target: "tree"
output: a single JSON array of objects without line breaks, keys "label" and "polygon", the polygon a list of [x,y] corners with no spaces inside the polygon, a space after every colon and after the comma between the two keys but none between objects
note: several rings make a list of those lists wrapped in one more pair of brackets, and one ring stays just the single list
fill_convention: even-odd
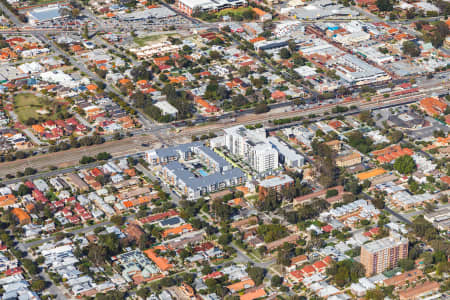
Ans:
[{"label": "tree", "polygon": [[259,210],[266,211],[272,211],[278,208],[281,204],[281,200],[282,200],[275,191],[271,189],[267,195],[258,201],[257,200],[256,206]]},{"label": "tree", "polygon": [[202,270],[201,272],[203,275],[207,275],[213,272],[213,270],[211,266],[209,265],[205,265]]},{"label": "tree", "polygon": [[253,266],[248,268],[247,267],[247,272],[250,277],[255,283],[257,285],[263,284],[262,283],[265,277],[266,271],[265,269],[259,267]]},{"label": "tree", "polygon": [[342,287],[352,282],[357,282],[358,279],[364,276],[365,272],[364,266],[360,263],[349,259],[341,261],[337,262],[333,262],[331,266],[327,270],[327,275],[332,276],[334,281],[338,286]]},{"label": "tree", "polygon": [[255,108],[255,113],[258,114],[265,113],[269,111],[270,109],[267,104],[263,103],[258,104]]},{"label": "tree", "polygon": [[269,243],[277,240],[286,236],[287,234],[286,228],[283,225],[279,224],[263,224],[259,226],[258,226],[257,230],[258,234],[263,236],[266,243]]},{"label": "tree", "polygon": [[447,36],[450,32],[450,31],[446,23],[442,21],[439,21],[434,24],[435,30],[432,32],[431,37],[431,42],[433,46],[433,47],[437,48],[441,47]]},{"label": "tree", "polygon": [[430,223],[424,219],[423,215],[420,215],[414,219],[412,224],[410,225],[416,235],[429,241],[434,240],[439,236],[438,232],[434,226]]},{"label": "tree", "polygon": [[163,82],[167,82],[168,80],[168,78],[166,74],[162,73],[161,73],[159,77],[159,80]]},{"label": "tree", "polygon": [[22,159],[27,157],[27,154],[25,152],[21,151],[16,151],[15,155],[17,159]]},{"label": "tree", "polygon": [[439,275],[443,275],[441,274],[448,273],[450,270],[450,263],[447,261],[440,261],[436,267],[436,273]]},{"label": "tree", "polygon": [[376,5],[380,11],[392,11],[393,9],[393,3],[389,0],[377,0],[376,3]]},{"label": "tree", "polygon": [[412,41],[404,41],[402,45],[402,50],[405,55],[408,55],[412,57],[417,57],[420,55],[421,51],[420,47],[415,43]]},{"label": "tree", "polygon": [[98,226],[100,227],[96,227],[94,230],[94,233],[97,234],[97,235],[105,230],[105,227],[103,226]]},{"label": "tree", "polygon": [[45,261],[45,260],[44,256],[38,256],[36,260],[36,263],[39,265],[43,264]]},{"label": "tree", "polygon": [[405,155],[396,159],[394,165],[394,169],[398,171],[399,173],[404,174],[410,174],[414,172],[417,168],[416,164],[414,160],[411,156],[407,155]]},{"label": "tree", "polygon": [[385,299],[385,295],[384,291],[380,288],[375,288],[377,289],[373,289],[366,292],[365,299],[370,300],[383,300]]},{"label": "tree", "polygon": [[146,299],[150,294],[150,292],[148,288],[144,287],[140,289],[136,292],[136,295],[143,299]]},{"label": "tree", "polygon": [[89,39],[89,33],[88,24],[86,23],[83,29],[83,38],[88,39]]},{"label": "tree", "polygon": [[291,260],[289,256],[289,252],[284,250],[279,250],[277,254],[277,264],[283,265],[285,266],[289,266],[291,264]]},{"label": "tree", "polygon": [[125,293],[120,291],[115,291],[110,291],[109,292],[105,294],[101,293],[98,293],[95,298],[97,300],[118,300],[125,299],[126,297]]},{"label": "tree", "polygon": [[326,194],[326,198],[330,198],[338,195],[340,193],[335,189],[329,189],[331,190],[327,190]]},{"label": "tree", "polygon": [[35,275],[38,274],[38,268],[36,263],[30,259],[28,259],[24,258],[21,262],[22,262],[22,264],[25,268],[31,275]]},{"label": "tree", "polygon": [[73,18],[77,18],[80,14],[80,9],[76,7],[74,7],[71,11],[71,15]]},{"label": "tree", "polygon": [[110,154],[107,152],[101,152],[97,154],[96,157],[97,160],[106,160],[111,158],[112,157],[111,154]]},{"label": "tree", "polygon": [[281,285],[283,282],[283,278],[278,275],[274,275],[271,279],[271,283],[272,287],[277,287],[281,286]]},{"label": "tree", "polygon": [[135,67],[130,71],[130,75],[132,76],[133,80],[133,81],[146,80],[151,80],[153,77],[153,75],[150,69],[150,67],[148,63],[147,62],[143,62],[143,63]]},{"label": "tree", "polygon": [[408,259],[400,259],[398,262],[398,266],[402,268],[404,271],[408,271],[413,269],[415,268],[415,264],[414,260]]},{"label": "tree", "polygon": [[279,53],[280,57],[283,59],[287,59],[291,57],[291,52],[286,48],[282,48]]},{"label": "tree", "polygon": [[394,130],[389,137],[390,141],[395,144],[399,142],[403,139],[403,134],[402,132],[398,130]]},{"label": "tree", "polygon": [[232,240],[232,235],[230,234],[223,234],[219,237],[218,242],[219,244],[223,246],[225,246],[229,244]]},{"label": "tree", "polygon": [[316,158],[317,163],[320,173],[319,182],[325,187],[330,187],[335,185],[339,173],[339,169],[337,168],[335,160],[336,154],[329,146],[324,143],[321,143],[314,140],[312,144],[313,151]]},{"label": "tree", "polygon": [[351,192],[354,195],[358,195],[362,190],[362,186],[358,183],[360,182],[353,177],[352,176],[351,180],[347,181],[344,186],[344,190],[347,191]]},{"label": "tree", "polygon": [[18,191],[17,192],[19,196],[23,196],[31,193],[31,188],[30,188],[27,186],[23,184],[22,183],[19,187]]},{"label": "tree", "polygon": [[238,94],[232,98],[232,105],[236,107],[240,107],[246,105],[248,103],[248,99],[244,96],[242,94]]},{"label": "tree", "polygon": [[117,226],[122,226],[124,223],[124,218],[122,216],[116,215],[112,217],[111,218],[111,222],[115,224]]},{"label": "tree", "polygon": [[372,199],[372,201],[371,201],[374,206],[379,209],[384,209],[385,205],[385,201],[381,197],[377,197],[377,198]]},{"label": "tree", "polygon": [[39,292],[46,288],[46,282],[43,280],[33,280],[31,285],[31,289],[36,292]]},{"label": "tree", "polygon": [[219,218],[223,221],[227,220],[232,216],[233,212],[231,207],[225,203],[220,199],[217,199],[211,204],[211,208],[214,213],[215,216]]},{"label": "tree", "polygon": [[218,51],[212,50],[212,52],[211,50],[209,54],[211,58],[211,59],[215,60],[219,60],[222,56]]},{"label": "tree", "polygon": [[80,164],[86,164],[90,163],[95,162],[95,158],[87,156],[83,156],[81,160],[80,159]]},{"label": "tree", "polygon": [[296,51],[297,47],[295,40],[292,40],[292,39],[288,41],[288,47],[290,51],[294,53]]},{"label": "tree", "polygon": [[367,110],[363,111],[358,115],[358,117],[360,121],[365,123],[369,125],[373,125],[374,124],[374,120],[373,122],[371,111]]}]

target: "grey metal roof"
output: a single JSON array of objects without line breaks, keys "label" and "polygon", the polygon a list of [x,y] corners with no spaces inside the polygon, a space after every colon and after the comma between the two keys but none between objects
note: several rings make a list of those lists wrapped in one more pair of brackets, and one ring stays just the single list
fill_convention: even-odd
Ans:
[{"label": "grey metal roof", "polygon": [[48,7],[48,8],[41,9],[43,8],[33,10],[29,12],[29,17],[30,17],[40,22],[41,22],[54,19],[61,17],[60,11],[60,7]]},{"label": "grey metal roof", "polygon": [[186,186],[195,190],[201,189],[210,186],[214,185],[219,184],[225,181],[240,177],[244,177],[244,173],[238,168],[234,168],[228,171],[221,173],[217,172],[203,177],[197,177],[183,166],[180,162],[169,162],[165,167],[172,172],[176,176],[178,180],[185,184]]},{"label": "grey metal roof", "polygon": [[211,149],[203,145],[196,147],[196,149],[194,149],[194,152],[200,152],[207,156],[208,156],[208,158],[218,164],[220,168],[222,168],[229,165],[229,164],[226,160]]},{"label": "grey metal roof", "polygon": [[193,142],[195,143],[182,144],[177,146],[166,148],[162,148],[154,150],[155,154],[160,158],[167,157],[179,156],[179,153],[184,153],[191,152],[193,147],[199,147],[204,145],[200,142]]},{"label": "grey metal roof", "polygon": [[170,226],[178,224],[182,222],[181,218],[177,217],[172,217],[174,218],[170,218],[160,221],[161,226]]}]

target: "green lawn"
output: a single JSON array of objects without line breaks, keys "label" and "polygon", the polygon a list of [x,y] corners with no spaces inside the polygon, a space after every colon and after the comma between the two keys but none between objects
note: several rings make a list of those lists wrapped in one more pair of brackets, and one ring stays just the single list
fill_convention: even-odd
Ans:
[{"label": "green lawn", "polygon": [[36,110],[42,109],[46,109],[51,112],[51,107],[45,103],[45,98],[35,95],[31,93],[22,93],[14,96],[14,110],[18,117],[21,122],[23,122],[32,117],[37,119],[41,116],[46,116],[44,115],[40,115]]},{"label": "green lawn", "polygon": [[240,7],[238,8],[232,8],[224,9],[216,13],[217,15],[221,17],[227,15],[241,15],[245,12],[247,11],[251,11],[252,9],[249,7]]},{"label": "green lawn", "polygon": [[172,36],[176,34],[174,33],[170,34],[166,34],[152,35],[141,37],[136,37],[133,39],[134,43],[135,43],[141,47],[146,45],[149,41],[150,42],[161,40],[165,37]]},{"label": "green lawn", "polygon": [[32,5],[48,5],[60,2],[61,1],[55,0],[35,0],[30,3],[30,7]]}]

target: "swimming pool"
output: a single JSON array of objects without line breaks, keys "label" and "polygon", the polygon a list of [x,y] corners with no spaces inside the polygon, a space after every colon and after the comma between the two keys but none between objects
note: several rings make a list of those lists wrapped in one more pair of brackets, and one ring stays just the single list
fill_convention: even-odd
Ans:
[{"label": "swimming pool", "polygon": [[201,169],[197,172],[201,173],[199,174],[203,176],[203,177],[208,176],[208,173],[202,169]]}]

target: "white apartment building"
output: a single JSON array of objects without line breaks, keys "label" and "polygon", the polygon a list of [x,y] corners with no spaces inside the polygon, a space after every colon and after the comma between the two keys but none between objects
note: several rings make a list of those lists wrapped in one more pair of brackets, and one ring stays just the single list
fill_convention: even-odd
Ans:
[{"label": "white apartment building", "polygon": [[232,154],[242,158],[255,170],[259,173],[270,171],[278,168],[278,151],[274,149],[267,139],[265,130],[263,128],[252,130],[247,130],[242,124],[231,128],[224,129],[225,133],[225,146]]},{"label": "white apartment building", "polygon": [[262,143],[255,146],[250,149],[249,156],[249,163],[258,173],[262,173],[271,170],[278,169],[278,151],[274,149],[271,145],[264,143],[263,145]]}]

